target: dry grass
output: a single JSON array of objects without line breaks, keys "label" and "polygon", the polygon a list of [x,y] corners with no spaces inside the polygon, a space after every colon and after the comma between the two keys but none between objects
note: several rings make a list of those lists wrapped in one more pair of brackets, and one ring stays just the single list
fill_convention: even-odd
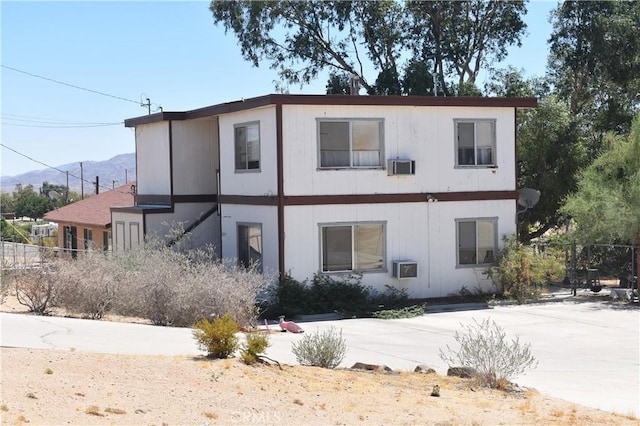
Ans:
[{"label": "dry grass", "polygon": [[[502,424],[563,425],[638,425],[638,418],[587,408],[530,391],[514,393],[475,387],[470,381],[433,374],[425,375],[410,373],[392,374],[370,371],[335,370],[284,365],[282,370],[264,365],[249,368],[239,359],[216,360],[188,357],[114,355],[10,348],[2,348],[2,423],[8,425],[26,423],[28,417],[29,425],[72,424],[94,425],[187,424],[280,424],[284,425],[369,424],[409,424],[494,425],[499,418]],[[42,370],[52,362],[56,364],[56,380],[42,380]],[[38,400],[25,398],[25,390],[38,389]],[[430,397],[434,385],[440,386],[440,398]]]}]

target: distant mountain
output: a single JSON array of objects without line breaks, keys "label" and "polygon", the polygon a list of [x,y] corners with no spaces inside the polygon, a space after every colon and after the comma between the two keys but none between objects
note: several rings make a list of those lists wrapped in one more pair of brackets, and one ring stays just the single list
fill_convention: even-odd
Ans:
[{"label": "distant mountain", "polygon": [[[84,194],[95,194],[95,180],[98,175],[101,189],[112,188],[136,180],[136,172],[135,153],[118,155],[106,161],[82,161],[82,175],[84,179]],[[2,191],[12,192],[18,183],[24,186],[31,184],[36,190],[40,188],[43,182],[56,185],[67,185],[67,174],[54,169],[50,169],[32,171],[14,176],[4,176],[0,177]],[[81,171],[79,162],[75,162],[58,166],[56,168],[63,171],[68,171],[68,182],[70,190],[80,193],[81,189]]]}]

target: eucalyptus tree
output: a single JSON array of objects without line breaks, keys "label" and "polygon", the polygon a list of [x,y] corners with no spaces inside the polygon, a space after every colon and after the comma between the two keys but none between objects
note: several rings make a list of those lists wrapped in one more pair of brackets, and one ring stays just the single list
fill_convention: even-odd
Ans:
[{"label": "eucalyptus tree", "polygon": [[504,59],[509,45],[519,45],[526,26],[521,17],[526,13],[525,1],[491,1],[471,0],[455,2],[439,1],[316,1],[229,1],[213,0],[210,5],[214,21],[237,38],[243,58],[256,67],[266,63],[277,71],[284,84],[306,85],[325,71],[331,73],[327,91],[343,93],[346,85],[335,85],[354,75],[368,94],[432,94],[435,85],[439,94],[451,95],[464,85],[473,86],[480,70],[492,62]]}]

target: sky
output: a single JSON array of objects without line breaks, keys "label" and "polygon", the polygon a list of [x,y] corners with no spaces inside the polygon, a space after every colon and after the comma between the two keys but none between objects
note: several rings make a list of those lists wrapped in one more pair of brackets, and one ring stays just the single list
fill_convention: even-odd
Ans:
[{"label": "sky", "polygon": [[[181,111],[274,93],[278,74],[266,64],[258,68],[243,60],[235,37],[214,24],[208,1],[178,1],[104,2],[82,1],[56,2],[0,1],[1,34],[0,105],[1,176],[13,176],[30,171],[81,161],[104,161],[117,155],[135,151],[134,132],[122,124],[125,119],[147,114],[147,108],[139,105],[149,97],[153,113],[160,106],[166,111]],[[545,72],[550,32],[549,13],[557,5],[557,1],[530,1],[524,19],[528,26],[521,48],[513,47],[499,67],[513,66],[524,71],[526,77],[543,76]],[[324,94],[327,78],[324,74],[309,85],[289,87],[289,93]]]}]

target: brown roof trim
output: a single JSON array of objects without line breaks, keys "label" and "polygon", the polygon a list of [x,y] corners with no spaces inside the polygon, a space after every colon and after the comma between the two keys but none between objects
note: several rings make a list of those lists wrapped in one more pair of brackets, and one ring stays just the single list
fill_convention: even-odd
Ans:
[{"label": "brown roof trim", "polygon": [[345,105],[368,106],[427,106],[450,107],[497,107],[530,108],[537,107],[537,98],[452,97],[416,96],[390,96],[370,95],[364,96],[342,95],[273,94],[220,104],[183,112],[164,112],[125,120],[125,127],[134,127],[138,125],[153,123],[162,121],[194,119],[251,109],[271,105]]},{"label": "brown roof trim", "polygon": [[164,121],[179,120],[183,120],[187,118],[185,118],[186,112],[162,112],[153,114],[124,120],[125,127],[134,127],[138,125],[160,122]]},{"label": "brown roof trim", "polygon": [[136,205],[170,205],[172,200],[171,195],[167,194],[160,194],[162,195],[154,194],[136,194],[134,198]]}]

